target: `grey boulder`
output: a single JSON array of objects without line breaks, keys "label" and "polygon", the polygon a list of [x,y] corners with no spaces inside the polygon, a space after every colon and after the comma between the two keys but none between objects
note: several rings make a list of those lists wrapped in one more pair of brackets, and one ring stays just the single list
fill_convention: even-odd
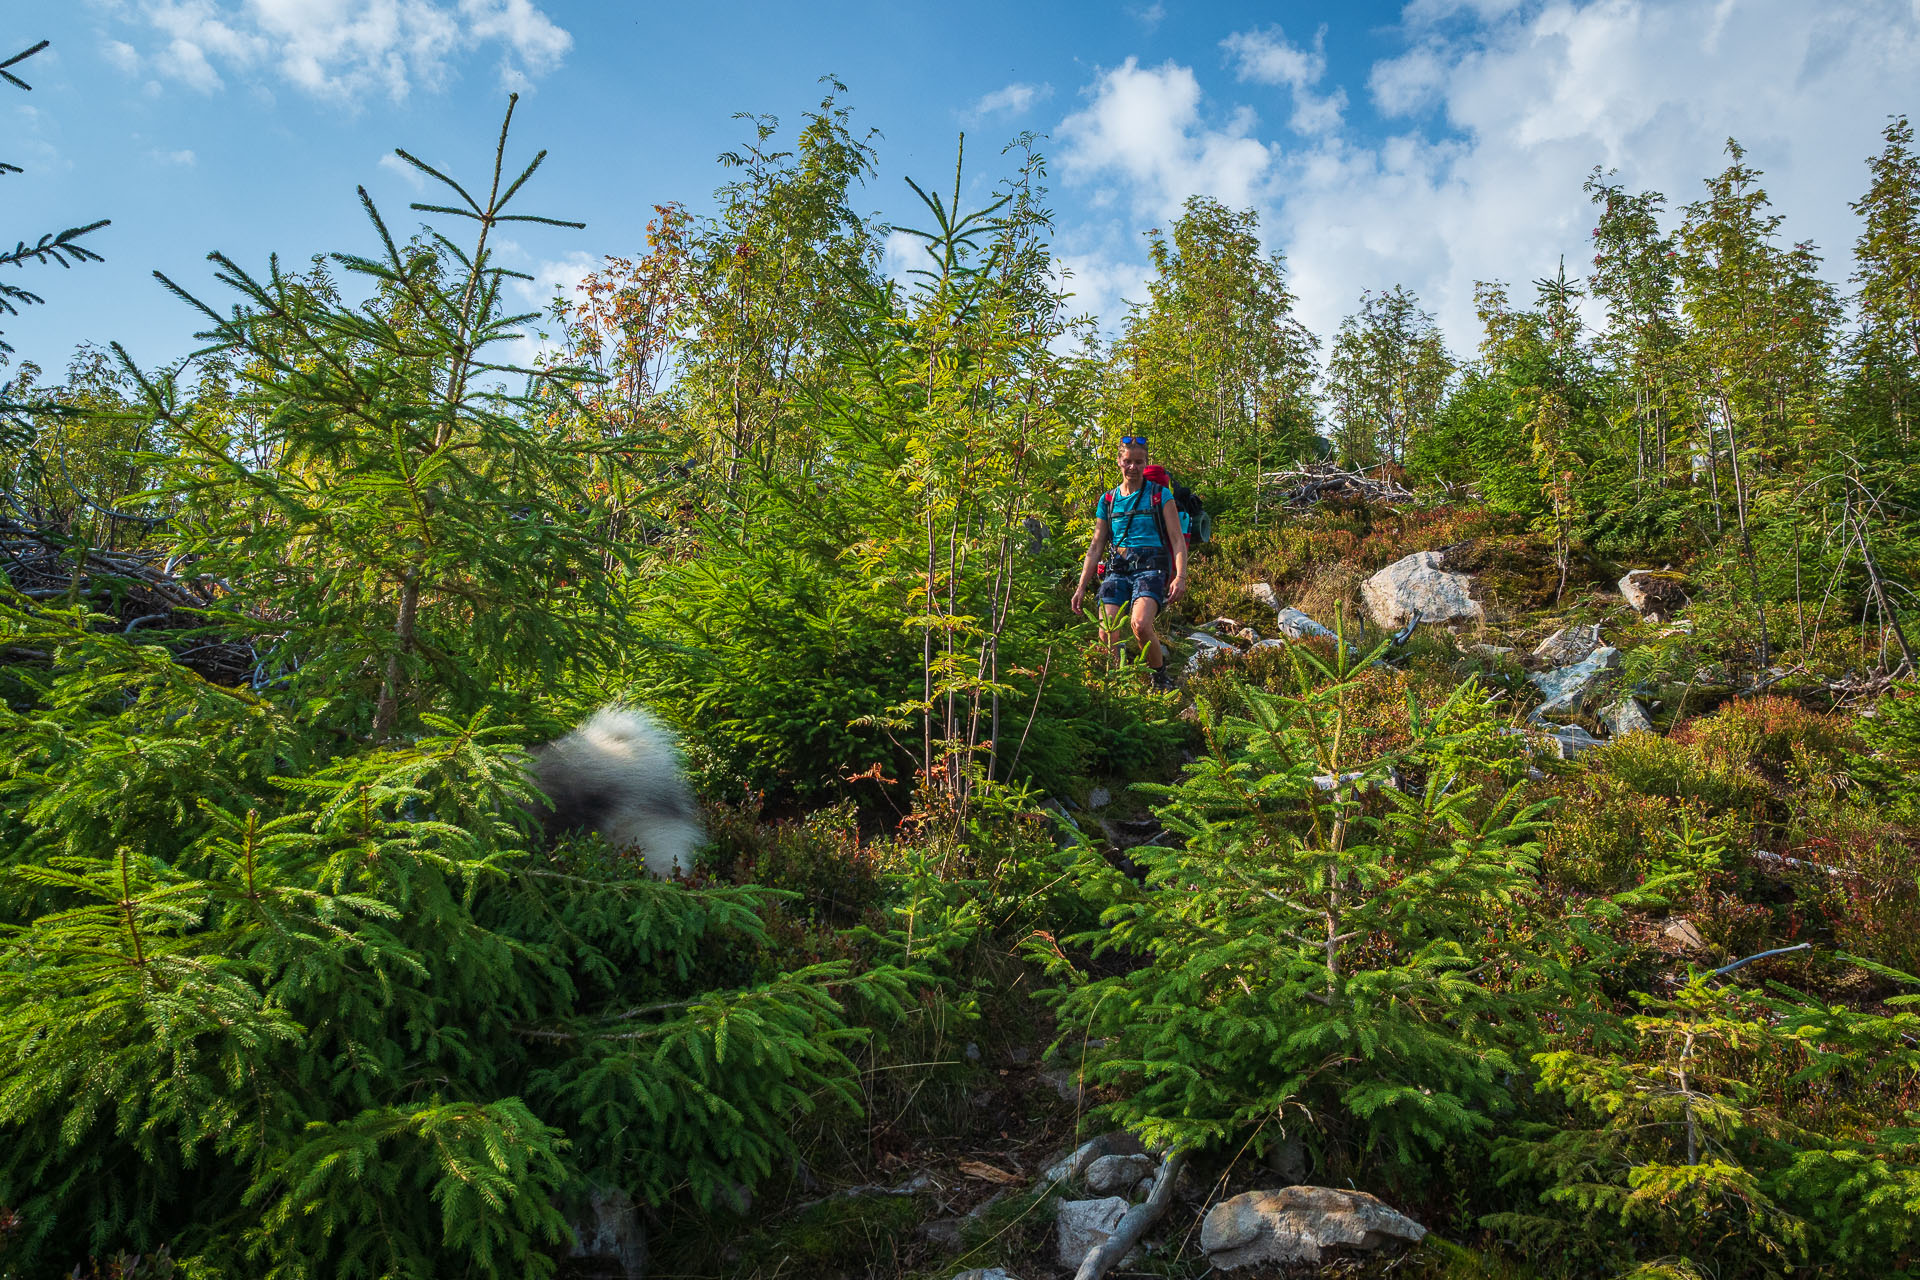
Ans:
[{"label": "grey boulder", "polygon": [[1607,673],[1619,665],[1621,658],[1620,651],[1611,647],[1603,647],[1595,650],[1580,662],[1528,677],[1544,698],[1543,704],[1532,713],[1536,719],[1578,714],[1584,707],[1587,697]]},{"label": "grey boulder", "polygon": [[1303,640],[1311,638],[1337,639],[1334,632],[1297,608],[1287,607],[1277,611],[1277,625],[1282,635],[1292,640]]},{"label": "grey boulder", "polygon": [[1399,631],[1417,612],[1421,620],[1430,624],[1441,624],[1484,621],[1484,607],[1471,596],[1471,578],[1443,569],[1441,552],[1426,551],[1407,556],[1368,578],[1360,590],[1368,617],[1384,630]]},{"label": "grey boulder", "polygon": [[1627,696],[1601,709],[1598,715],[1610,734],[1616,738],[1639,732],[1653,732],[1654,726],[1648,714],[1637,699]]},{"label": "grey boulder", "polygon": [[1574,760],[1586,752],[1606,744],[1578,724],[1553,727],[1542,732],[1545,747],[1556,757],[1563,760]]},{"label": "grey boulder", "polygon": [[1533,651],[1534,657],[1556,666],[1562,666],[1582,661],[1599,647],[1600,624],[1596,623],[1589,626],[1576,626],[1562,627],[1543,640]]},{"label": "grey boulder", "polygon": [[1098,1195],[1123,1194],[1155,1170],[1156,1164],[1152,1157],[1144,1154],[1123,1155],[1115,1154],[1097,1158],[1085,1169],[1082,1179],[1088,1190]]},{"label": "grey boulder", "polygon": [[1278,1190],[1247,1192],[1216,1205],[1203,1220],[1199,1244],[1213,1266],[1224,1271],[1262,1263],[1319,1263],[1330,1249],[1370,1252],[1395,1244],[1419,1242],[1426,1234],[1425,1228],[1368,1193],[1313,1186],[1296,1186]]},{"label": "grey boulder", "polygon": [[1639,612],[1668,615],[1685,604],[1687,597],[1684,577],[1669,570],[1631,570],[1619,580],[1618,589],[1629,605]]},{"label": "grey boulder", "polygon": [[619,1277],[623,1280],[639,1280],[646,1275],[648,1252],[646,1233],[631,1196],[622,1189],[601,1187],[590,1192],[584,1213],[577,1215],[571,1224],[573,1239],[570,1256],[600,1264],[598,1273]]},{"label": "grey boulder", "polygon": [[1087,1254],[1107,1241],[1129,1208],[1129,1200],[1120,1196],[1110,1196],[1105,1198],[1063,1202],[1059,1204],[1056,1216],[1057,1256],[1060,1266],[1076,1269]]},{"label": "grey boulder", "polygon": [[1062,1157],[1046,1170],[1043,1176],[1048,1183],[1057,1183],[1079,1177],[1096,1161],[1107,1155],[1144,1155],[1144,1149],[1137,1138],[1123,1130],[1114,1130],[1092,1138]]}]

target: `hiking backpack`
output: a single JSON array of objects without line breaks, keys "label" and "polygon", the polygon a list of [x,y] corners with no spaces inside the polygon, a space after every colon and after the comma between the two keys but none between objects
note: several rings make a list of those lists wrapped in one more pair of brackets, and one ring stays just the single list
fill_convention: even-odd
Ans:
[{"label": "hiking backpack", "polygon": [[1183,531],[1191,542],[1197,543],[1209,541],[1211,536],[1212,522],[1211,514],[1206,512],[1201,495],[1185,486],[1176,484],[1173,488],[1174,497],[1180,513],[1180,520]]}]

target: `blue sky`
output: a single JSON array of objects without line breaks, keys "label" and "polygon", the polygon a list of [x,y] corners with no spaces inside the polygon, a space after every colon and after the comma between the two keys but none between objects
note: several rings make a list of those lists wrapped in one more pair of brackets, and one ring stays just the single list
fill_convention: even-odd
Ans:
[{"label": "blue sky", "polygon": [[857,203],[884,216],[914,220],[904,175],[945,183],[963,128],[977,193],[998,177],[998,149],[1020,129],[1039,131],[1052,164],[1057,252],[1084,306],[1111,319],[1144,290],[1142,235],[1196,192],[1260,210],[1270,247],[1286,252],[1305,320],[1325,336],[1366,289],[1406,283],[1439,315],[1457,351],[1473,347],[1472,281],[1550,275],[1561,253],[1577,275],[1591,223],[1580,181],[1596,163],[1680,201],[1695,198],[1730,135],[1746,144],[1794,239],[1814,239],[1841,280],[1857,230],[1849,211],[1889,113],[1920,111],[1920,0],[1441,0],[1326,6],[1286,3],[883,4],[575,3],[568,0],[30,0],[10,6],[13,48],[47,37],[54,45],[20,68],[33,92],[0,91],[8,126],[0,157],[27,170],[6,178],[10,240],[104,216],[114,223],[90,241],[108,260],[66,272],[31,267],[15,279],[50,301],[0,324],[22,358],[59,371],[78,342],[120,340],[146,365],[190,350],[193,315],[150,278],[156,268],[223,303],[203,256],[216,247],[248,266],[371,245],[353,190],[363,182],[401,228],[417,191],[386,156],[399,145],[461,176],[481,174],[510,87],[521,90],[516,145],[551,153],[524,207],[588,222],[587,231],[519,234],[511,256],[548,291],[569,285],[602,254],[638,252],[653,205],[675,199],[701,209],[723,177],[714,156],[749,136],[734,112],[771,113],[790,125],[820,99],[823,74],[844,80],[858,126],[878,128],[879,174]]}]

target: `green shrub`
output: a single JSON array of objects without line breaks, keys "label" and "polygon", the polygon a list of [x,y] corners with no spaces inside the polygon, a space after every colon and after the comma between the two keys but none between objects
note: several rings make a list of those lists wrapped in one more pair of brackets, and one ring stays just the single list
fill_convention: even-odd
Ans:
[{"label": "green shrub", "polygon": [[1747,813],[1756,809],[1768,795],[1765,782],[1743,762],[1704,760],[1700,752],[1685,740],[1643,733],[1628,735],[1597,750],[1588,757],[1592,770],[1610,775],[1640,795],[1696,802],[1707,813]]},{"label": "green shrub", "polygon": [[[1441,729],[1478,696],[1470,687],[1430,714],[1406,698],[1398,732],[1365,742],[1351,728],[1363,677],[1320,665],[1303,646],[1292,646],[1295,690],[1283,696],[1245,689],[1246,717],[1204,717],[1210,750],[1166,796],[1160,815],[1183,846],[1133,849],[1147,879],[1139,886],[1088,853],[1077,868],[1086,893],[1103,908],[1100,929],[1074,940],[1122,960],[1126,972],[1097,978],[1069,972],[1058,999],[1063,1040],[1104,1043],[1089,1059],[1092,1078],[1120,1089],[1105,1111],[1147,1141],[1197,1149],[1249,1140],[1258,1149],[1309,1123],[1325,1143],[1411,1171],[1433,1150],[1486,1128],[1505,1101],[1510,1048],[1526,1039],[1537,1009],[1563,995],[1552,947],[1520,948],[1514,923],[1534,889],[1531,811],[1517,809],[1514,793],[1481,800],[1458,772],[1431,767],[1458,739]],[[1392,765],[1427,760],[1431,775],[1410,794],[1377,789]],[[1315,776],[1345,779],[1328,790]]]}]

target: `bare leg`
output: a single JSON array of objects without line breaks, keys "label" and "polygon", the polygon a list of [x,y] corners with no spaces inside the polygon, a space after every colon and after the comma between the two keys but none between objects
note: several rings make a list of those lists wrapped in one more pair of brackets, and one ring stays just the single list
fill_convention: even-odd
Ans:
[{"label": "bare leg", "polygon": [[1102,604],[1101,609],[1101,633],[1103,641],[1115,661],[1122,657],[1126,625],[1122,620],[1123,605]]},{"label": "bare leg", "polygon": [[1131,627],[1134,638],[1140,645],[1144,660],[1149,668],[1157,670],[1164,666],[1166,652],[1157,637],[1155,622],[1159,606],[1151,597],[1134,600],[1131,617]]}]

